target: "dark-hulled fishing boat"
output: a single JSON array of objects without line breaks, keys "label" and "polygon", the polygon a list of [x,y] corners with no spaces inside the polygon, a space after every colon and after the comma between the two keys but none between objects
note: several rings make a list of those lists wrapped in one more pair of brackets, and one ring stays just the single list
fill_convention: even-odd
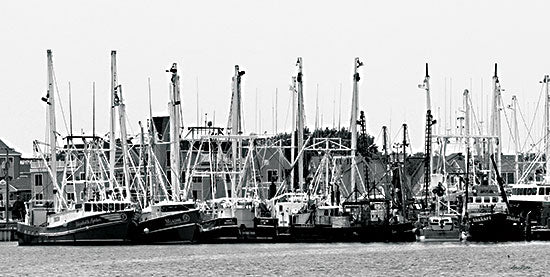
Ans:
[{"label": "dark-hulled fishing boat", "polygon": [[175,242],[193,242],[198,239],[199,227],[201,217],[199,211],[193,203],[179,202],[172,202],[164,201],[152,205],[143,210],[138,223],[136,227],[131,230],[130,236],[132,241],[139,243],[152,243]]},{"label": "dark-hulled fishing boat", "polygon": [[62,244],[112,244],[123,243],[127,241],[129,228],[133,222],[135,212],[131,202],[106,200],[104,201],[90,202],[86,202],[72,209],[55,213],[52,211],[53,201],[33,201],[29,202],[29,212],[27,213],[26,222],[17,224],[17,234],[19,245]]}]

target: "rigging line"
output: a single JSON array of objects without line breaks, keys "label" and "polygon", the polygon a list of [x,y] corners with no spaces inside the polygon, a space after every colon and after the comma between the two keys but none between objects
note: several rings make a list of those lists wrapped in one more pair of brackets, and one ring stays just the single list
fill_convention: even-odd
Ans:
[{"label": "rigging line", "polygon": [[[518,105],[518,110],[523,123],[524,123],[524,127],[528,130],[527,121],[526,123],[525,117],[524,117],[519,104]],[[530,132],[528,132],[527,136],[529,137],[527,138],[531,138],[531,142],[534,144],[535,144],[534,139],[531,135]],[[526,140],[523,146],[521,147],[520,152],[523,152],[523,148],[526,146],[528,141]]]},{"label": "rigging line", "polygon": [[399,136],[401,131],[402,131],[403,127],[403,126],[402,124],[399,130],[398,128],[398,132],[397,130],[395,137],[394,135],[393,141],[396,141],[398,136]]},{"label": "rigging line", "polygon": [[[58,101],[59,105],[61,109],[63,121],[66,129],[68,135],[69,131],[68,125],[67,123],[65,114],[62,103],[61,101]],[[52,67],[52,73],[54,79],[56,94],[57,92],[57,97],[61,100],[56,77],[55,71]]]},{"label": "rigging line", "polygon": [[541,85],[541,89],[539,95],[539,99],[538,99],[536,107],[533,115],[533,119],[530,126],[527,130],[528,130],[528,134],[530,135],[532,131],[533,126],[536,118],[540,104],[543,92],[544,85]]},{"label": "rigging line", "polygon": [[[518,144],[517,143],[517,139],[513,133],[513,131],[511,127],[511,124],[509,120],[508,116],[506,112],[504,112],[504,116],[506,120],[507,126],[510,133],[510,138],[513,138],[514,143]],[[504,107],[504,104],[502,100],[502,97],[499,97],[499,100],[502,107]],[[510,150],[510,144],[509,146],[508,144],[509,148],[508,150]]]},{"label": "rigging line", "polygon": [[469,105],[473,108],[471,109],[473,117],[475,122],[475,126],[476,126],[480,135],[482,134],[482,129],[481,125],[480,125],[476,114],[475,109],[473,109],[474,106],[472,101],[471,96],[468,96],[468,99]]}]

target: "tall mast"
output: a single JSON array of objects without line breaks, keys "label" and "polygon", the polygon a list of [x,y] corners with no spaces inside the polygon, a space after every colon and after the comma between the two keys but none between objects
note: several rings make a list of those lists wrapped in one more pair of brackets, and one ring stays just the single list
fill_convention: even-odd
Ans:
[{"label": "tall mast", "polygon": [[149,183],[150,205],[155,203],[155,190],[153,179],[153,175],[155,171],[154,169],[156,165],[153,160],[154,159],[153,155],[154,151],[155,137],[153,117],[152,115],[151,92],[150,78],[148,78],[148,100],[149,108],[148,131],[149,139],[148,156],[148,160],[147,169],[149,172],[148,176],[149,178]]},{"label": "tall mast", "polygon": [[[240,71],[238,65],[235,65],[235,70],[234,75],[232,79],[232,95],[229,119],[227,130],[228,130],[228,135],[242,135],[241,100],[241,78],[245,73],[245,71]],[[238,149],[238,140],[236,137],[232,142],[232,163],[233,171],[235,172],[239,170],[238,167],[237,158],[240,158],[240,153]],[[231,193],[230,197],[236,194],[236,186],[237,180],[236,176],[231,176]]]},{"label": "tall mast", "polygon": [[382,139],[383,137],[382,149],[384,160],[386,167],[385,182],[386,184],[384,188],[385,190],[385,197],[387,201],[389,199],[390,203],[387,203],[386,212],[387,210],[387,216],[389,216],[389,212],[391,204],[391,200],[393,202],[391,190],[392,192],[391,184],[392,176],[391,178],[392,173],[389,156],[388,147],[388,135],[387,126],[383,126],[382,129]]},{"label": "tall mast", "polygon": [[109,160],[109,177],[110,179],[109,186],[112,191],[115,178],[116,148],[115,132],[116,126],[116,107],[115,96],[117,84],[117,77],[116,56],[116,52],[114,49],[111,53],[111,98],[110,121],[110,132],[109,139],[110,143]]},{"label": "tall mast", "polygon": [[[170,154],[171,176],[172,200],[176,201],[179,200],[180,194],[180,138],[180,103],[181,105],[180,99],[179,76],[177,73],[177,64],[174,62],[169,72],[171,72],[170,99],[169,107],[170,113]],[[187,192],[184,192],[184,198],[187,199]]]},{"label": "tall mast", "polygon": [[[52,174],[51,173],[52,183],[55,185],[52,187],[56,187],[58,183],[57,180],[57,168],[56,145],[56,131],[55,94],[54,87],[53,70],[53,66],[52,51],[48,49],[47,52],[48,79],[48,86],[47,99],[49,115],[49,133],[50,155],[50,166]],[[49,195],[44,195],[45,199],[53,199],[53,190],[49,189],[44,191]],[[62,193],[58,191],[59,195]]]},{"label": "tall mast", "polygon": [[[501,154],[502,150],[501,135],[501,123],[500,110],[501,88],[499,80],[497,73],[497,65],[495,62],[495,69],[493,79],[493,101],[492,110],[491,135],[496,136],[496,153],[495,157],[498,171],[501,172]],[[493,142],[492,147],[493,148],[495,147]]]},{"label": "tall mast", "polygon": [[[297,126],[296,122],[297,106],[297,98],[296,81],[296,77],[292,77],[292,85],[291,89],[292,95],[292,121],[291,144],[291,161],[294,162],[295,160],[296,154],[297,152],[295,148],[296,148],[296,132]],[[294,166],[291,170],[290,176],[291,184],[290,188],[292,192],[294,192],[295,186],[294,187],[295,181],[295,168]]]},{"label": "tall mast", "polygon": [[124,182],[126,194],[126,199],[128,202],[131,198],[130,192],[131,178],[129,172],[129,165],[128,161],[129,157],[129,149],[127,139],[126,121],[126,117],[125,106],[123,98],[122,85],[118,85],[115,89],[115,104],[118,108],[119,118],[119,122],[120,130],[123,162],[123,166]]},{"label": "tall mast", "polygon": [[[298,110],[297,123],[297,152],[299,153],[303,147],[304,141],[303,134],[305,126],[304,118],[305,116],[304,102],[303,93],[303,71],[302,73],[303,65],[302,57],[298,57],[297,63],[298,71],[296,80],[297,84],[297,106]],[[299,155],[298,160],[298,181],[299,187],[303,193],[304,190],[304,164],[303,155]]]},{"label": "tall mast", "polygon": [[426,90],[426,114],[425,147],[424,174],[425,204],[425,208],[428,208],[428,204],[429,188],[431,182],[432,166],[433,155],[431,150],[432,146],[432,126],[435,122],[431,113],[431,108],[430,85],[430,77],[428,71],[428,65],[426,62],[425,69],[425,77],[422,84],[419,85],[419,88]]},{"label": "tall mast", "polygon": [[514,181],[518,183],[519,175],[519,128],[517,120],[517,98],[514,94],[512,97],[512,103],[511,108],[513,113],[514,135],[514,146],[515,156],[514,154],[515,162],[514,161],[515,168],[515,176]]},{"label": "tall mast", "polygon": [[[354,61],[353,89],[352,99],[351,116],[350,121],[351,143],[351,170],[350,183],[353,189],[356,194],[356,180],[357,168],[356,163],[357,141],[357,131],[358,109],[358,96],[359,98],[358,89],[358,84],[360,77],[358,72],[358,68],[364,64],[360,61],[357,56]],[[355,199],[358,196],[355,194]]]},{"label": "tall mast", "polygon": [[549,75],[545,75],[543,81],[545,85],[545,129],[544,140],[545,144],[546,170],[545,181],[546,183],[550,182],[550,137],[549,139],[550,133],[550,96],[549,85],[550,79]]},{"label": "tall mast", "polygon": [[471,145],[470,132],[470,128],[471,122],[470,124],[471,107],[469,101],[469,90],[465,88],[463,95],[463,103],[465,115],[464,114],[465,122],[465,127],[464,125],[465,130],[464,135],[465,133],[465,142],[464,140],[466,151],[466,159],[465,163],[466,167],[465,190],[465,199],[466,199],[464,207],[464,214],[468,213],[467,212],[467,206],[468,192],[470,184],[473,184],[471,176],[473,172],[472,169],[472,158],[470,149]]}]

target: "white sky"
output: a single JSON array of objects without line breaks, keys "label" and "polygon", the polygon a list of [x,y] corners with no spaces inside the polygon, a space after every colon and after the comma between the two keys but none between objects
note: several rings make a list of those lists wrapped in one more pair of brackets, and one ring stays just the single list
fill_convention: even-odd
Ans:
[{"label": "white sky", "polygon": [[[255,109],[257,88],[262,120],[262,131],[272,132],[272,110],[275,88],[279,90],[278,130],[291,127],[288,112],[290,78],[295,72],[296,57],[303,56],[307,123],[312,128],[314,124],[316,84],[319,84],[320,105],[324,126],[332,126],[333,110],[338,111],[339,96],[338,87],[342,82],[342,125],[349,126],[349,108],[351,100],[351,76],[354,57],[359,56],[365,64],[360,85],[360,109],[366,111],[369,132],[377,137],[383,125],[391,125],[392,137],[401,137],[396,133],[403,122],[408,123],[414,151],[423,150],[425,95],[417,86],[424,78],[424,62],[429,62],[432,82],[433,105],[445,112],[445,79],[452,79],[453,106],[459,103],[464,88],[469,88],[472,79],[472,96],[479,106],[482,77],[486,96],[490,91],[494,63],[498,61],[504,101],[509,104],[512,94],[517,94],[524,114],[532,115],[541,87],[538,81],[550,71],[547,15],[550,7],[549,1],[433,1],[5,1],[0,6],[0,115],[2,119],[0,135],[28,156],[32,153],[32,139],[45,140],[45,105],[40,99],[46,92],[46,49],[53,49],[55,70],[64,108],[68,113],[68,81],[72,86],[75,133],[91,133],[92,82],[96,81],[97,133],[108,133],[110,50],[117,50],[119,82],[123,85],[132,132],[138,132],[137,121],[146,119],[148,113],[147,94],[147,77],[151,77],[154,115],[165,114],[168,100],[168,77],[165,71],[174,62],[178,62],[182,76],[182,95],[185,126],[196,125],[196,81],[198,77],[200,112],[212,115],[215,110],[217,124],[225,128],[230,98],[230,84],[234,65],[239,64],[246,73],[243,80],[245,132],[256,132]],[[58,129],[63,136],[67,133],[58,107]],[[503,135],[509,132],[503,120]],[[506,136],[503,150],[509,149]],[[488,106],[484,98],[484,112]]]}]

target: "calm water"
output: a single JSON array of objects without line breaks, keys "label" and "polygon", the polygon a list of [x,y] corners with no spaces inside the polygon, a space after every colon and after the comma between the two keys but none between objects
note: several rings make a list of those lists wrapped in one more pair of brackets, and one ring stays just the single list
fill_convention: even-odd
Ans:
[{"label": "calm water", "polygon": [[192,275],[315,275],[348,276],[352,275],[373,276],[461,275],[508,276],[550,276],[550,243],[531,242],[529,243],[483,244],[423,244],[419,243],[397,244],[367,244],[355,243],[321,244],[259,244],[125,246],[81,246],[77,247],[63,246],[18,247],[16,243],[0,243],[0,275],[61,275],[82,276],[95,275],[108,276],[120,275],[159,276]]}]

